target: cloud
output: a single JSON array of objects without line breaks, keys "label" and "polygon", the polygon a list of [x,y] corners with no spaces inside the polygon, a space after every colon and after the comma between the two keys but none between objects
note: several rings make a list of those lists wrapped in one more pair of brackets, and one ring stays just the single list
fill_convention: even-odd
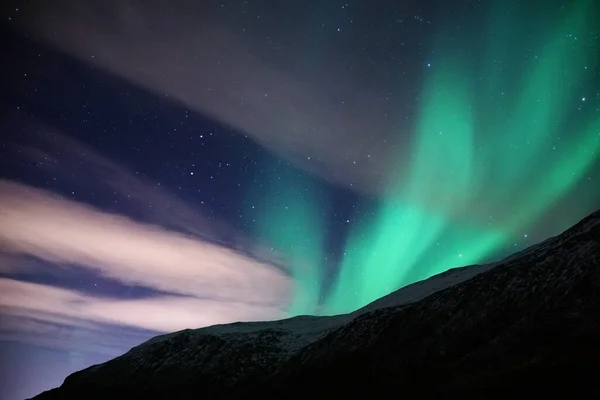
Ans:
[{"label": "cloud", "polygon": [[[142,215],[145,220],[183,232],[189,233],[207,240],[221,242],[223,237],[243,244],[245,240],[242,234],[226,224],[203,216],[198,209],[182,200],[162,186],[159,182],[153,181],[102,155],[90,147],[77,140],[56,132],[52,129],[47,129],[41,124],[37,123],[35,127],[27,130],[13,140],[12,145],[15,154],[19,154],[26,161],[38,167],[37,171],[53,177],[59,176],[63,182],[68,181],[76,191],[85,190],[92,192],[102,192],[122,199],[134,207],[137,213]],[[53,155],[60,154],[60,160]]]},{"label": "cloud", "polygon": [[26,253],[51,262],[80,265],[109,278],[131,285],[145,286],[166,292],[228,302],[242,301],[248,304],[260,304],[266,307],[282,307],[286,302],[290,287],[290,279],[286,274],[271,265],[256,260],[230,249],[210,243],[154,225],[139,223],[120,215],[105,213],[89,206],[60,198],[52,193],[8,181],[0,181],[0,244],[7,253]]},{"label": "cloud", "polygon": [[59,336],[61,327],[73,326],[90,330],[94,327],[90,322],[107,325],[129,326],[159,332],[168,332],[236,321],[245,321],[269,319],[284,316],[280,309],[238,301],[227,302],[183,296],[162,296],[143,299],[126,300],[91,296],[78,291],[4,278],[0,278],[0,305],[3,314],[15,317],[26,318],[11,325],[3,323],[2,330],[22,330],[31,333],[42,333],[52,337]]},{"label": "cloud", "polygon": [[[92,148],[77,140],[47,128],[38,121],[28,121],[26,130],[9,141],[14,154],[18,154],[20,163],[24,161],[36,167],[36,174],[40,175],[45,174],[50,180],[59,177],[64,186],[71,187],[77,193],[85,191],[119,199],[122,204],[135,210],[136,216],[146,222],[179,232],[192,235],[202,240],[232,248],[259,260],[284,268],[280,256],[262,244],[250,239],[237,229],[222,221],[204,216],[195,205],[183,200],[160,183],[152,180],[137,172],[133,172],[125,166],[104,156]],[[60,154],[60,159],[55,158],[54,154]]]},{"label": "cloud", "polygon": [[119,327],[97,323],[91,321],[66,318],[57,318],[55,314],[50,314],[15,308],[3,308],[4,311],[0,314],[0,342],[20,343],[62,352],[77,352],[112,357],[116,357],[136,345],[161,332],[138,330],[129,327]]},{"label": "cloud", "polygon": [[[36,1],[20,7],[19,20],[23,28],[79,59],[98,66],[157,94],[166,97],[250,135],[260,143],[298,166],[353,189],[377,192],[386,185],[385,179],[390,168],[396,169],[400,158],[398,153],[390,150],[409,127],[405,121],[406,105],[413,96],[410,89],[395,90],[395,101],[381,95],[397,85],[398,65],[390,66],[387,55],[379,62],[367,57],[361,46],[335,45],[341,38],[319,39],[319,46],[333,46],[327,51],[315,52],[315,43],[308,39],[303,24],[315,16],[298,13],[293,20],[264,17],[264,24],[279,32],[277,40],[285,43],[276,49],[263,47],[274,39],[264,32],[244,33],[240,27],[244,22],[225,18],[220,7],[214,11],[209,3],[177,2],[166,12],[159,2],[79,1],[62,0],[51,3]],[[339,66],[342,61],[354,65],[353,72]]]}]

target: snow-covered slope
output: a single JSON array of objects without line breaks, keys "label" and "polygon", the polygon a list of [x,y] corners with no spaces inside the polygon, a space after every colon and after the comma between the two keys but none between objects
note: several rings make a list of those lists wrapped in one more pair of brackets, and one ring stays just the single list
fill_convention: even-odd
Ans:
[{"label": "snow-covered slope", "polygon": [[218,325],[197,329],[189,329],[155,337],[135,347],[125,354],[107,363],[90,367],[67,378],[66,385],[76,379],[81,382],[88,377],[113,376],[115,368],[124,374],[118,374],[119,378],[110,378],[112,385],[123,377],[123,381],[132,379],[125,371],[145,374],[147,370],[159,372],[174,368],[202,375],[215,370],[226,369],[227,375],[220,378],[223,384],[232,385],[255,374],[271,372],[305,347],[315,342],[359,316],[379,308],[405,305],[419,300],[439,290],[468,279],[486,270],[488,266],[474,266],[456,269],[406,287],[380,299],[359,310],[349,314],[332,316],[299,316],[283,320],[260,322],[246,322]]},{"label": "snow-covered slope", "polygon": [[405,305],[418,301],[438,291],[455,285],[465,281],[498,265],[498,263],[492,263],[483,265],[474,265],[451,269],[422,281],[416,282],[391,293],[383,297],[352,313],[354,317],[377,309]]},{"label": "snow-covered slope", "polygon": [[[382,298],[351,314],[328,317],[303,316],[279,321],[231,324],[178,332],[149,340],[120,357],[69,376],[60,388],[43,394],[38,398],[104,398],[118,396],[136,397],[195,398],[201,391],[204,398],[231,397],[247,398],[310,395],[310,388],[317,383],[332,396],[342,390],[354,395],[376,384],[378,388],[424,385],[427,390],[453,389],[474,385],[492,385],[489,380],[510,371],[558,362],[569,355],[579,360],[582,355],[576,348],[557,344],[567,337],[579,344],[600,333],[600,212],[596,212],[562,234],[493,264],[458,268],[409,286]],[[595,354],[588,345],[586,354]],[[600,344],[596,361],[600,361]]]}]

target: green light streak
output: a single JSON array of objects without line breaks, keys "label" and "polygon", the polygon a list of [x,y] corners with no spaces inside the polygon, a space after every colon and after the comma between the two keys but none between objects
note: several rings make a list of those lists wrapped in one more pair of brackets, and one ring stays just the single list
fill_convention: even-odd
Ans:
[{"label": "green light streak", "polygon": [[349,312],[378,298],[408,283],[403,276],[410,269],[403,267],[413,265],[430,245],[445,222],[443,217],[416,207],[395,202],[391,202],[382,207],[376,220],[361,229],[357,229],[351,236],[346,247],[346,252],[342,260],[339,276],[331,291],[324,309],[326,314],[335,314]]},{"label": "green light streak", "polygon": [[274,250],[285,257],[284,263],[290,270],[295,286],[288,312],[292,315],[316,314],[323,280],[323,238],[325,234],[325,229],[322,223],[321,212],[326,206],[322,201],[317,188],[308,180],[288,172],[281,172],[273,181],[265,197],[257,192],[256,201],[251,203],[256,205],[248,211],[250,215],[256,215],[255,233],[259,240],[272,246]]},{"label": "green light streak", "polygon": [[564,103],[576,101],[573,91],[580,90],[585,71],[582,66],[588,65],[594,54],[580,41],[591,27],[586,22],[591,11],[590,1],[578,1],[573,9],[564,16],[562,23],[557,26],[551,39],[537,46],[538,53],[531,53],[529,72],[524,74],[517,102],[501,132],[495,135],[500,150],[496,153],[501,157],[510,157],[511,162],[504,162],[501,171],[499,186],[503,188],[505,193],[510,193],[512,189],[530,182],[532,178],[546,174],[549,166],[544,154],[551,145],[553,137],[557,137],[564,128],[565,117],[568,110]]},{"label": "green light streak", "polygon": [[[358,218],[364,222],[351,228],[347,238],[337,277],[320,309],[325,315],[350,312],[401,287],[455,267],[474,264],[506,247],[514,237],[520,236],[583,178],[600,155],[600,116],[587,118],[582,113],[579,126],[569,126],[567,122],[586,85],[586,65],[593,65],[598,56],[580,39],[594,29],[594,0],[577,1],[560,16],[557,24],[549,25],[551,32],[540,40],[514,28],[527,16],[516,1],[492,2],[490,34],[480,60],[464,59],[464,43],[455,43],[442,34],[434,47],[437,67],[428,72],[419,101],[420,111],[415,122],[409,173],[388,183],[389,193],[371,218]],[[288,176],[272,187],[257,223],[259,235],[289,257],[296,286],[290,314],[315,313],[319,306],[319,297],[323,281],[324,229],[320,215],[322,201],[309,182]],[[527,58],[515,61],[514,49],[520,47],[529,51]]]},{"label": "green light streak", "polygon": [[418,266],[429,271],[421,279],[464,263],[473,263],[499,241],[497,234],[482,232],[477,236],[468,235],[466,240],[461,232],[454,235],[454,241],[461,240],[468,243],[464,250],[445,257],[432,265],[420,266],[420,261],[427,251],[433,251],[433,244],[450,223],[450,217],[468,201],[472,186],[473,142],[474,137],[473,120],[467,75],[458,62],[448,62],[444,69],[434,72],[424,89],[422,102],[423,108],[417,122],[417,136],[409,183],[393,182],[399,193],[386,201],[369,227],[362,227],[353,235],[342,263],[339,277],[324,308],[330,314],[349,312],[414,281],[421,275],[413,270]]},{"label": "green light streak", "polygon": [[540,174],[537,183],[530,191],[526,199],[522,201],[511,218],[507,223],[508,229],[515,231],[524,227],[528,222],[536,219],[562,196],[566,194],[586,173],[600,155],[600,117],[597,117],[580,135],[577,139],[565,145],[565,149],[561,150],[561,157],[550,165],[546,173]]}]

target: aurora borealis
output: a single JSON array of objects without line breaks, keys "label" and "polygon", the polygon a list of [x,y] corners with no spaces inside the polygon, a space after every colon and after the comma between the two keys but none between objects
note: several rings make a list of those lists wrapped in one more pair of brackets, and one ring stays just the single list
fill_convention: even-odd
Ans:
[{"label": "aurora borealis", "polygon": [[[322,308],[327,315],[350,312],[401,287],[458,266],[477,264],[525,230],[583,179],[600,154],[600,116],[596,110],[580,109],[577,123],[568,122],[568,104],[585,101],[586,86],[594,72],[590,66],[598,64],[598,51],[582,39],[594,29],[593,1],[574,2],[554,26],[550,24],[525,40],[511,32],[526,17],[519,13],[520,2],[515,1],[513,13],[491,12],[491,27],[483,45],[484,51],[469,60],[464,60],[467,37],[448,37],[442,32],[433,41],[436,63],[444,67],[432,70],[424,80],[419,101],[419,111],[413,127],[415,134],[411,146],[411,159],[407,176],[394,180],[395,173],[387,184],[388,191],[373,214],[350,229],[332,288],[325,294]],[[289,206],[274,214],[271,207],[256,212],[256,220],[269,231],[265,239],[289,257],[296,284],[291,311],[292,315],[317,313],[318,298],[324,285],[319,267],[326,255],[318,252],[324,247],[321,214],[326,201],[314,201],[315,189],[308,183],[284,177],[264,197]],[[509,69],[514,55],[516,38],[532,54],[516,75]],[[474,218],[484,211],[492,215],[505,202],[513,203],[511,214],[502,216],[502,224],[490,225],[487,220]],[[278,198],[278,193],[287,193],[290,199]],[[475,79],[477,69],[484,79]],[[482,141],[481,130],[487,131]]]},{"label": "aurora borealis", "polygon": [[237,321],[270,320],[303,314],[326,315],[351,312],[397,289],[452,268],[492,262],[557,234],[600,207],[600,3],[594,0],[552,1],[497,0],[444,2],[437,0],[367,2],[336,0],[193,1],[97,0],[27,0],[2,3],[2,59],[11,60],[4,70],[0,106],[0,365],[12,365],[0,374],[0,398],[24,398],[61,383],[66,374],[116,356],[156,334]]}]

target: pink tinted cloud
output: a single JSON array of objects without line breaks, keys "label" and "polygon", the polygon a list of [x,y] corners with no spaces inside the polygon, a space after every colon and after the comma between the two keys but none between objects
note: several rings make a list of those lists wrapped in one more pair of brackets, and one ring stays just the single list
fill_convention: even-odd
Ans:
[{"label": "pink tinted cloud", "polygon": [[7,181],[0,181],[0,245],[6,253],[29,254],[56,263],[72,264],[86,268],[127,285],[139,285],[167,292],[210,299],[219,302],[257,304],[266,307],[285,307],[290,289],[291,281],[285,273],[269,264],[246,256],[233,250],[153,225],[140,223],[120,215],[105,213],[87,205],[64,199],[49,192]]},{"label": "pink tinted cloud", "polygon": [[[239,301],[220,301],[183,296],[161,296],[143,299],[116,299],[92,296],[72,290],[0,277],[0,305],[4,314],[70,326],[77,326],[90,329],[89,322],[127,326],[162,332],[167,332],[190,328],[194,328],[236,321],[248,321],[270,319],[284,317],[283,312],[279,308]],[[49,329],[47,324],[33,323],[29,321],[15,323],[15,330],[25,330],[34,333],[40,329],[45,329],[47,334],[52,336],[57,328]]]},{"label": "pink tinted cloud", "polygon": [[[108,194],[120,195],[136,208],[137,212],[157,224],[171,226],[180,230],[214,241],[223,236],[232,237],[241,242],[245,241],[243,235],[222,222],[207,218],[198,212],[197,208],[185,202],[157,182],[129,169],[115,161],[104,156],[94,149],[75,139],[45,127],[43,123],[35,121],[36,128],[27,130],[19,139],[23,142],[12,143],[13,151],[21,155],[23,159],[40,167],[39,171],[53,177],[60,176],[63,182],[67,181],[78,190],[87,190],[95,192],[104,191]],[[60,154],[60,159],[56,158],[55,154]]]},{"label": "pink tinted cloud", "polygon": [[[47,128],[38,121],[35,129],[27,130],[20,138],[24,141],[12,143],[13,151],[21,155],[23,159],[39,167],[38,171],[50,177],[60,176],[61,181],[69,183],[76,191],[85,190],[103,194],[120,196],[130,206],[136,208],[136,213],[142,216],[145,221],[192,235],[210,242],[224,244],[223,239],[227,239],[227,247],[239,250],[255,259],[262,260],[269,264],[282,265],[281,255],[275,254],[269,247],[250,239],[241,232],[225,222],[204,216],[195,205],[183,200],[160,183],[131,170],[119,163],[102,155],[94,149],[77,140]],[[56,159],[52,154],[60,154],[60,160]]]}]

